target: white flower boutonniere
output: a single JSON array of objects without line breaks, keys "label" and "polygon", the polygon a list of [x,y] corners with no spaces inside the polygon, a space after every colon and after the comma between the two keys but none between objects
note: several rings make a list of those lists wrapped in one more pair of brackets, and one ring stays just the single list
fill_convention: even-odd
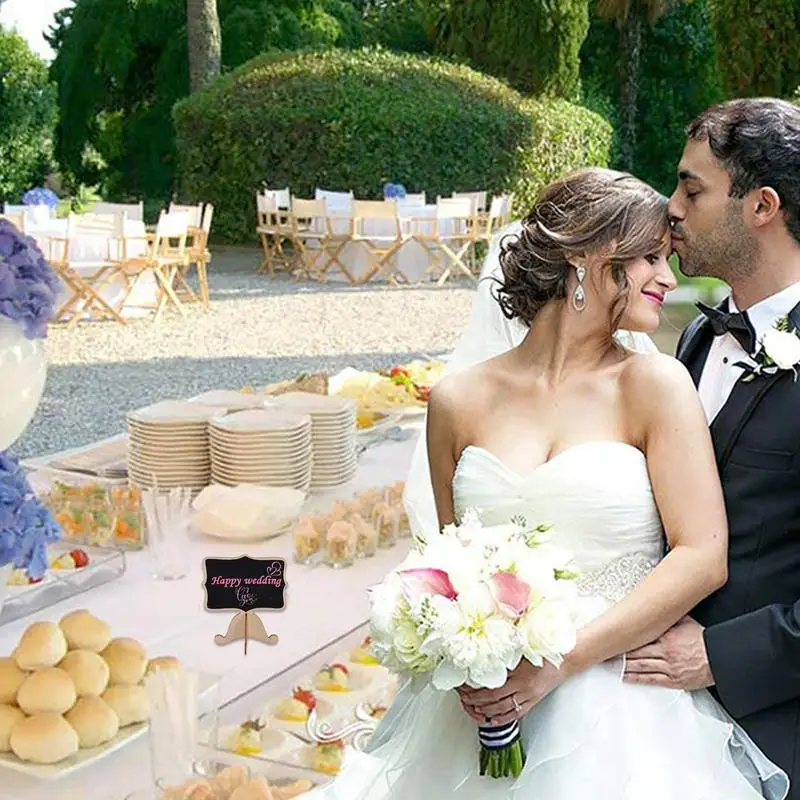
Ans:
[{"label": "white flower boutonniere", "polygon": [[798,380],[798,367],[800,367],[800,335],[797,330],[791,328],[788,317],[784,316],[777,320],[773,329],[766,332],[760,340],[758,349],[752,356],[756,366],[743,362],[737,362],[736,366],[741,366],[746,371],[742,380],[746,382],[751,381],[759,374],[771,375],[781,370],[791,370],[794,375],[794,381]]}]

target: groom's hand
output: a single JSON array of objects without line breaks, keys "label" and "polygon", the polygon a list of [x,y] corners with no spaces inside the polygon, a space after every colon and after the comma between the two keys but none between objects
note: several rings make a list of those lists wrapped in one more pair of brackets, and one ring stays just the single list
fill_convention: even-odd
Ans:
[{"label": "groom's hand", "polygon": [[651,685],[684,690],[695,690],[709,687],[714,684],[703,637],[703,627],[689,617],[685,617],[656,641],[627,654],[626,659],[625,678],[627,682]]}]

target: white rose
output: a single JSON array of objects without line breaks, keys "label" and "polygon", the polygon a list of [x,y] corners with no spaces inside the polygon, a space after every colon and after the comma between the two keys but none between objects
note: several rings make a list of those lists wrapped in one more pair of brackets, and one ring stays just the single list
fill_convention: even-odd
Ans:
[{"label": "white rose", "polygon": [[766,355],[781,369],[789,369],[800,363],[800,338],[794,333],[773,329],[763,335],[762,344]]},{"label": "white rose", "polygon": [[428,668],[428,657],[420,651],[421,640],[413,623],[409,621],[404,621],[399,624],[394,631],[393,642],[395,652],[398,659],[409,671],[422,671]]}]

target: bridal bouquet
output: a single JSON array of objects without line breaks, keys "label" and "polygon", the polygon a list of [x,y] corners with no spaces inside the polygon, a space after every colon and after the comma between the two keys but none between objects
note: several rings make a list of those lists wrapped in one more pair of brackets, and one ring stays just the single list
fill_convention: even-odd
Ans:
[{"label": "bridal bouquet", "polygon": [[[546,660],[558,667],[576,642],[574,603],[577,573],[569,570],[571,555],[549,543],[551,527],[543,524],[532,529],[519,517],[507,525],[483,527],[476,511],[469,511],[459,525],[450,525],[407,557],[403,564],[370,590],[372,651],[382,664],[399,673],[409,675],[428,674],[435,689],[451,690],[463,684],[476,688],[496,689],[504,685],[508,674],[525,658],[538,667]],[[519,721],[499,727],[479,726],[480,774],[494,777],[519,776],[524,763]]]}]

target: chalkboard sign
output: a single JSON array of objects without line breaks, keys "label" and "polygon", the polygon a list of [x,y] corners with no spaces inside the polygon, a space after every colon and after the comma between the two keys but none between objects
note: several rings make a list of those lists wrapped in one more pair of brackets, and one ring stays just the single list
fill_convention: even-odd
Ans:
[{"label": "chalkboard sign", "polygon": [[205,606],[207,610],[230,610],[248,612],[256,610],[281,610],[285,608],[285,560],[273,558],[252,558],[247,555],[236,558],[204,558],[204,586],[206,597]]}]

